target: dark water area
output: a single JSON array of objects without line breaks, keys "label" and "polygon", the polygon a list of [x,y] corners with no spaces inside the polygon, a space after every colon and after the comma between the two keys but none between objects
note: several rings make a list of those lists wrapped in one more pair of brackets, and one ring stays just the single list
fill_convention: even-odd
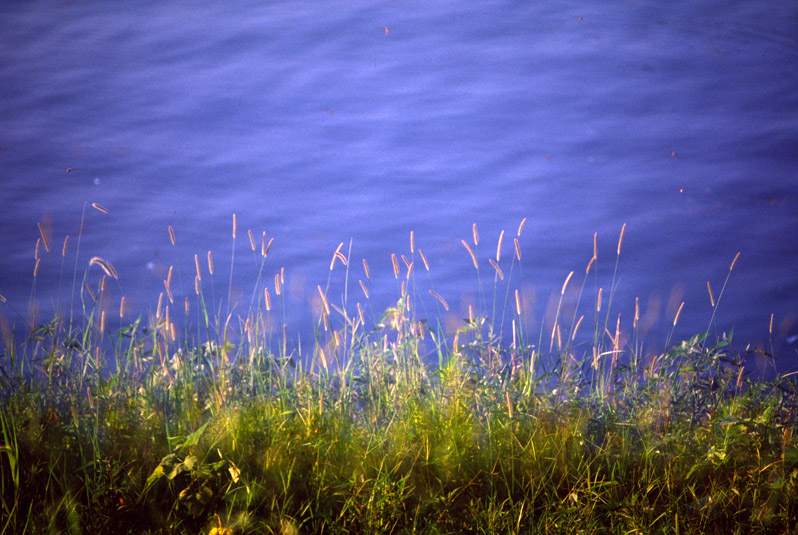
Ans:
[{"label": "dark water area", "polygon": [[[319,303],[317,285],[328,288],[329,299],[354,314],[365,257],[371,268],[369,305],[377,317],[399,297],[390,254],[408,256],[410,231],[431,264],[427,275],[416,252],[416,310],[454,330],[480,301],[477,275],[461,240],[471,242],[472,222],[479,228],[478,255],[485,313],[491,314],[495,274],[491,264],[501,230],[506,231],[500,264],[506,278],[495,283],[507,330],[517,288],[524,299],[524,321],[529,332],[550,331],[562,283],[573,270],[560,321],[567,329],[597,232],[598,256],[577,312],[591,326],[598,286],[609,295],[620,229],[627,223],[610,321],[630,340],[636,296],[640,302],[642,340],[646,352],[660,352],[671,329],[675,341],[706,330],[713,313],[706,282],[717,298],[735,254],[740,253],[712,323],[713,334],[734,331],[735,343],[774,351],[779,370],[798,370],[798,6],[793,2],[678,2],[661,3],[375,2],[236,2],[220,7],[193,2],[10,2],[0,6],[0,225],[0,292],[7,300],[0,313],[9,325],[30,321],[31,295],[41,322],[69,304],[73,272],[80,282],[94,255],[113,263],[121,278],[104,306],[115,311],[124,294],[127,316],[111,328],[153,314],[170,265],[175,266],[174,301],[193,296],[194,258],[214,253],[214,302],[226,313],[232,249],[232,213],[237,214],[233,287],[243,315],[256,292],[260,255],[251,251],[246,231],[275,240],[261,275],[268,281],[285,268],[284,322],[292,340],[312,341]],[[39,222],[50,241],[32,289]],[[349,287],[343,267],[328,268],[339,242],[347,255],[351,239]],[[522,263],[510,268],[517,227],[523,218]],[[440,309],[429,288],[444,296],[451,310]],[[62,269],[60,253],[65,235],[72,241]],[[95,285],[101,273],[92,266],[87,281]],[[176,246],[170,244],[168,226],[174,227]]]}]

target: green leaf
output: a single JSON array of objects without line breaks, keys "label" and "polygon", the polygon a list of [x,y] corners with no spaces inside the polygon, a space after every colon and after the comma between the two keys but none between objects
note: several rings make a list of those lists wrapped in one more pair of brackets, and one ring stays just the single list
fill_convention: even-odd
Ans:
[{"label": "green leaf", "polygon": [[181,444],[176,447],[178,450],[182,448],[189,448],[197,445],[203,433],[209,424],[211,422],[207,422],[195,431],[186,437],[185,441]]}]

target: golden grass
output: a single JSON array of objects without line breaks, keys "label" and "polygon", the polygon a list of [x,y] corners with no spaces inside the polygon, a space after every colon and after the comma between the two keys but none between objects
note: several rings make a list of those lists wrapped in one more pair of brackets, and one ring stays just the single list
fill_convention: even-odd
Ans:
[{"label": "golden grass", "polygon": [[439,294],[433,290],[429,290],[429,293],[439,301],[442,305],[447,312],[449,310],[449,306],[445,299]]},{"label": "golden grass", "polygon": [[504,276],[502,271],[498,265],[493,259],[489,259],[490,264],[492,265],[500,279],[503,281],[504,280]]},{"label": "golden grass", "polygon": [[332,271],[334,267],[336,259],[343,258],[342,262],[346,265],[345,257],[340,253],[340,251],[343,245],[342,241],[337,247],[332,257],[331,262],[329,268],[330,271]]},{"label": "golden grass", "polygon": [[100,267],[106,275],[118,280],[118,274],[115,269],[111,263],[99,257],[95,256],[89,260],[89,266],[96,265]]},{"label": "golden grass", "polygon": [[673,326],[675,327],[677,323],[682,310],[685,303],[683,300],[678,308],[673,321]]},{"label": "golden grass", "polygon": [[500,260],[501,251],[502,243],[504,235],[504,231],[503,229],[500,233],[497,245],[496,254],[496,262],[499,262]]},{"label": "golden grass", "polygon": [[618,243],[617,250],[617,255],[620,255],[623,239],[625,232],[626,227],[627,223],[624,223],[621,230]]},{"label": "golden grass", "polygon": [[369,293],[363,281],[359,279],[359,283],[362,290],[367,300],[368,298],[369,300]]},{"label": "golden grass", "polygon": [[527,220],[527,219],[525,216],[521,221],[518,228],[517,233],[517,237],[520,237],[524,226]]},{"label": "golden grass", "polygon": [[419,247],[419,253],[421,257],[425,267],[426,271],[428,271],[430,270],[429,265],[425,256],[423,253],[423,252]]},{"label": "golden grass", "polygon": [[473,251],[466,241],[465,240],[461,240],[461,242],[464,246],[468,252],[472,260],[473,265],[478,271],[478,265],[476,257]]},{"label": "golden grass", "polygon": [[[46,251],[49,253],[50,251],[48,238],[41,224],[37,223],[38,228]],[[37,254],[38,252],[38,246],[37,248]]]},{"label": "golden grass", "polygon": [[92,207],[104,214],[109,214],[109,210],[102,206],[97,203],[92,203]]}]

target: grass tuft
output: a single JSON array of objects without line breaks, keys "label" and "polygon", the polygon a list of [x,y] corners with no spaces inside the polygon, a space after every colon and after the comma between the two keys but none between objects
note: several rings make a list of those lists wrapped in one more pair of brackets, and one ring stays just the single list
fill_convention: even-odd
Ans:
[{"label": "grass tuft", "polygon": [[[798,524],[798,384],[793,373],[767,381],[754,378],[728,336],[709,340],[721,289],[707,331],[672,345],[659,354],[643,354],[637,339],[628,347],[622,345],[620,318],[611,310],[625,225],[621,232],[605,311],[598,279],[596,304],[561,324],[564,296],[574,271],[564,279],[548,344],[528,339],[520,278],[521,244],[514,238],[515,255],[500,268],[502,230],[492,264],[495,273],[492,309],[470,308],[468,318],[447,332],[441,320],[418,311],[449,309],[449,303],[412,269],[418,238],[410,232],[410,251],[390,256],[396,279],[401,257],[407,270],[394,305],[375,316],[366,283],[358,278],[367,306],[352,302],[347,290],[352,244],[345,255],[340,244],[333,255],[326,287],[318,286],[318,325],[310,347],[288,345],[284,320],[284,269],[269,277],[262,272],[272,243],[263,232],[260,256],[251,230],[248,242],[259,271],[247,310],[233,292],[236,222],[235,214],[226,311],[215,298],[211,252],[206,279],[194,254],[194,295],[173,308],[171,265],[154,316],[129,322],[122,290],[104,282],[119,277],[111,263],[98,257],[76,264],[70,306],[78,289],[83,321],[56,316],[48,323],[14,329],[2,321],[4,355],[0,367],[0,533],[205,533],[214,535],[332,533],[787,533]],[[593,332],[581,346],[574,342],[585,315],[593,317]],[[479,273],[477,224],[472,225],[472,246],[461,240]],[[330,293],[333,272],[347,281],[340,301]],[[595,243],[577,302],[597,259]],[[105,313],[119,299],[119,321]],[[0,310],[20,316],[3,298]],[[511,316],[511,333],[503,332],[505,313]],[[497,296],[504,292],[503,312],[496,313]],[[48,250],[48,236],[40,225],[40,236]],[[364,258],[365,280],[373,280]],[[428,273],[427,258],[417,249]],[[65,238],[60,268],[67,253]]]}]

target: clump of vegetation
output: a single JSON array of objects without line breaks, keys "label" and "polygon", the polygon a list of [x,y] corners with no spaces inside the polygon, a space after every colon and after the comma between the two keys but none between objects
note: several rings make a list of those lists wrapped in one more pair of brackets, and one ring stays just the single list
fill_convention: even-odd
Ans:
[{"label": "clump of vegetation", "polygon": [[[248,310],[232,303],[232,266],[225,313],[214,292],[212,257],[195,257],[194,296],[175,306],[170,266],[155,313],[110,332],[111,282],[118,276],[110,262],[92,256],[78,292],[84,311],[82,319],[56,317],[19,335],[6,324],[1,372],[0,533],[205,533],[214,535],[332,533],[787,533],[798,524],[797,382],[792,374],[765,381],[750,377],[727,336],[711,342],[705,332],[652,356],[621,345],[619,331],[609,331],[614,275],[602,317],[595,311],[592,344],[578,355],[573,345],[582,317],[565,326],[558,305],[552,328],[532,339],[523,326],[524,304],[510,277],[520,270],[522,221],[510,260],[501,261],[503,232],[489,265],[495,274],[494,303],[505,300],[488,315],[469,309],[469,317],[452,333],[419,312],[416,303],[427,297],[442,311],[449,305],[432,287],[425,293],[417,274],[430,266],[411,235],[409,253],[391,258],[399,290],[396,305],[377,318],[348,295],[336,305],[319,285],[318,326],[312,347],[290,349],[276,310],[285,282],[284,270],[267,279],[263,269],[272,242],[262,237],[259,274]],[[347,281],[354,276],[352,255],[338,246],[329,269],[341,265]],[[476,224],[471,242],[461,242],[479,273]],[[364,279],[357,281],[367,302],[370,271],[363,259]],[[49,238],[40,227],[42,244],[49,252]],[[254,235],[248,232],[251,249],[258,256]],[[595,246],[584,280],[597,258]],[[126,318],[123,296],[118,316]],[[62,250],[62,273],[68,240]]]}]

